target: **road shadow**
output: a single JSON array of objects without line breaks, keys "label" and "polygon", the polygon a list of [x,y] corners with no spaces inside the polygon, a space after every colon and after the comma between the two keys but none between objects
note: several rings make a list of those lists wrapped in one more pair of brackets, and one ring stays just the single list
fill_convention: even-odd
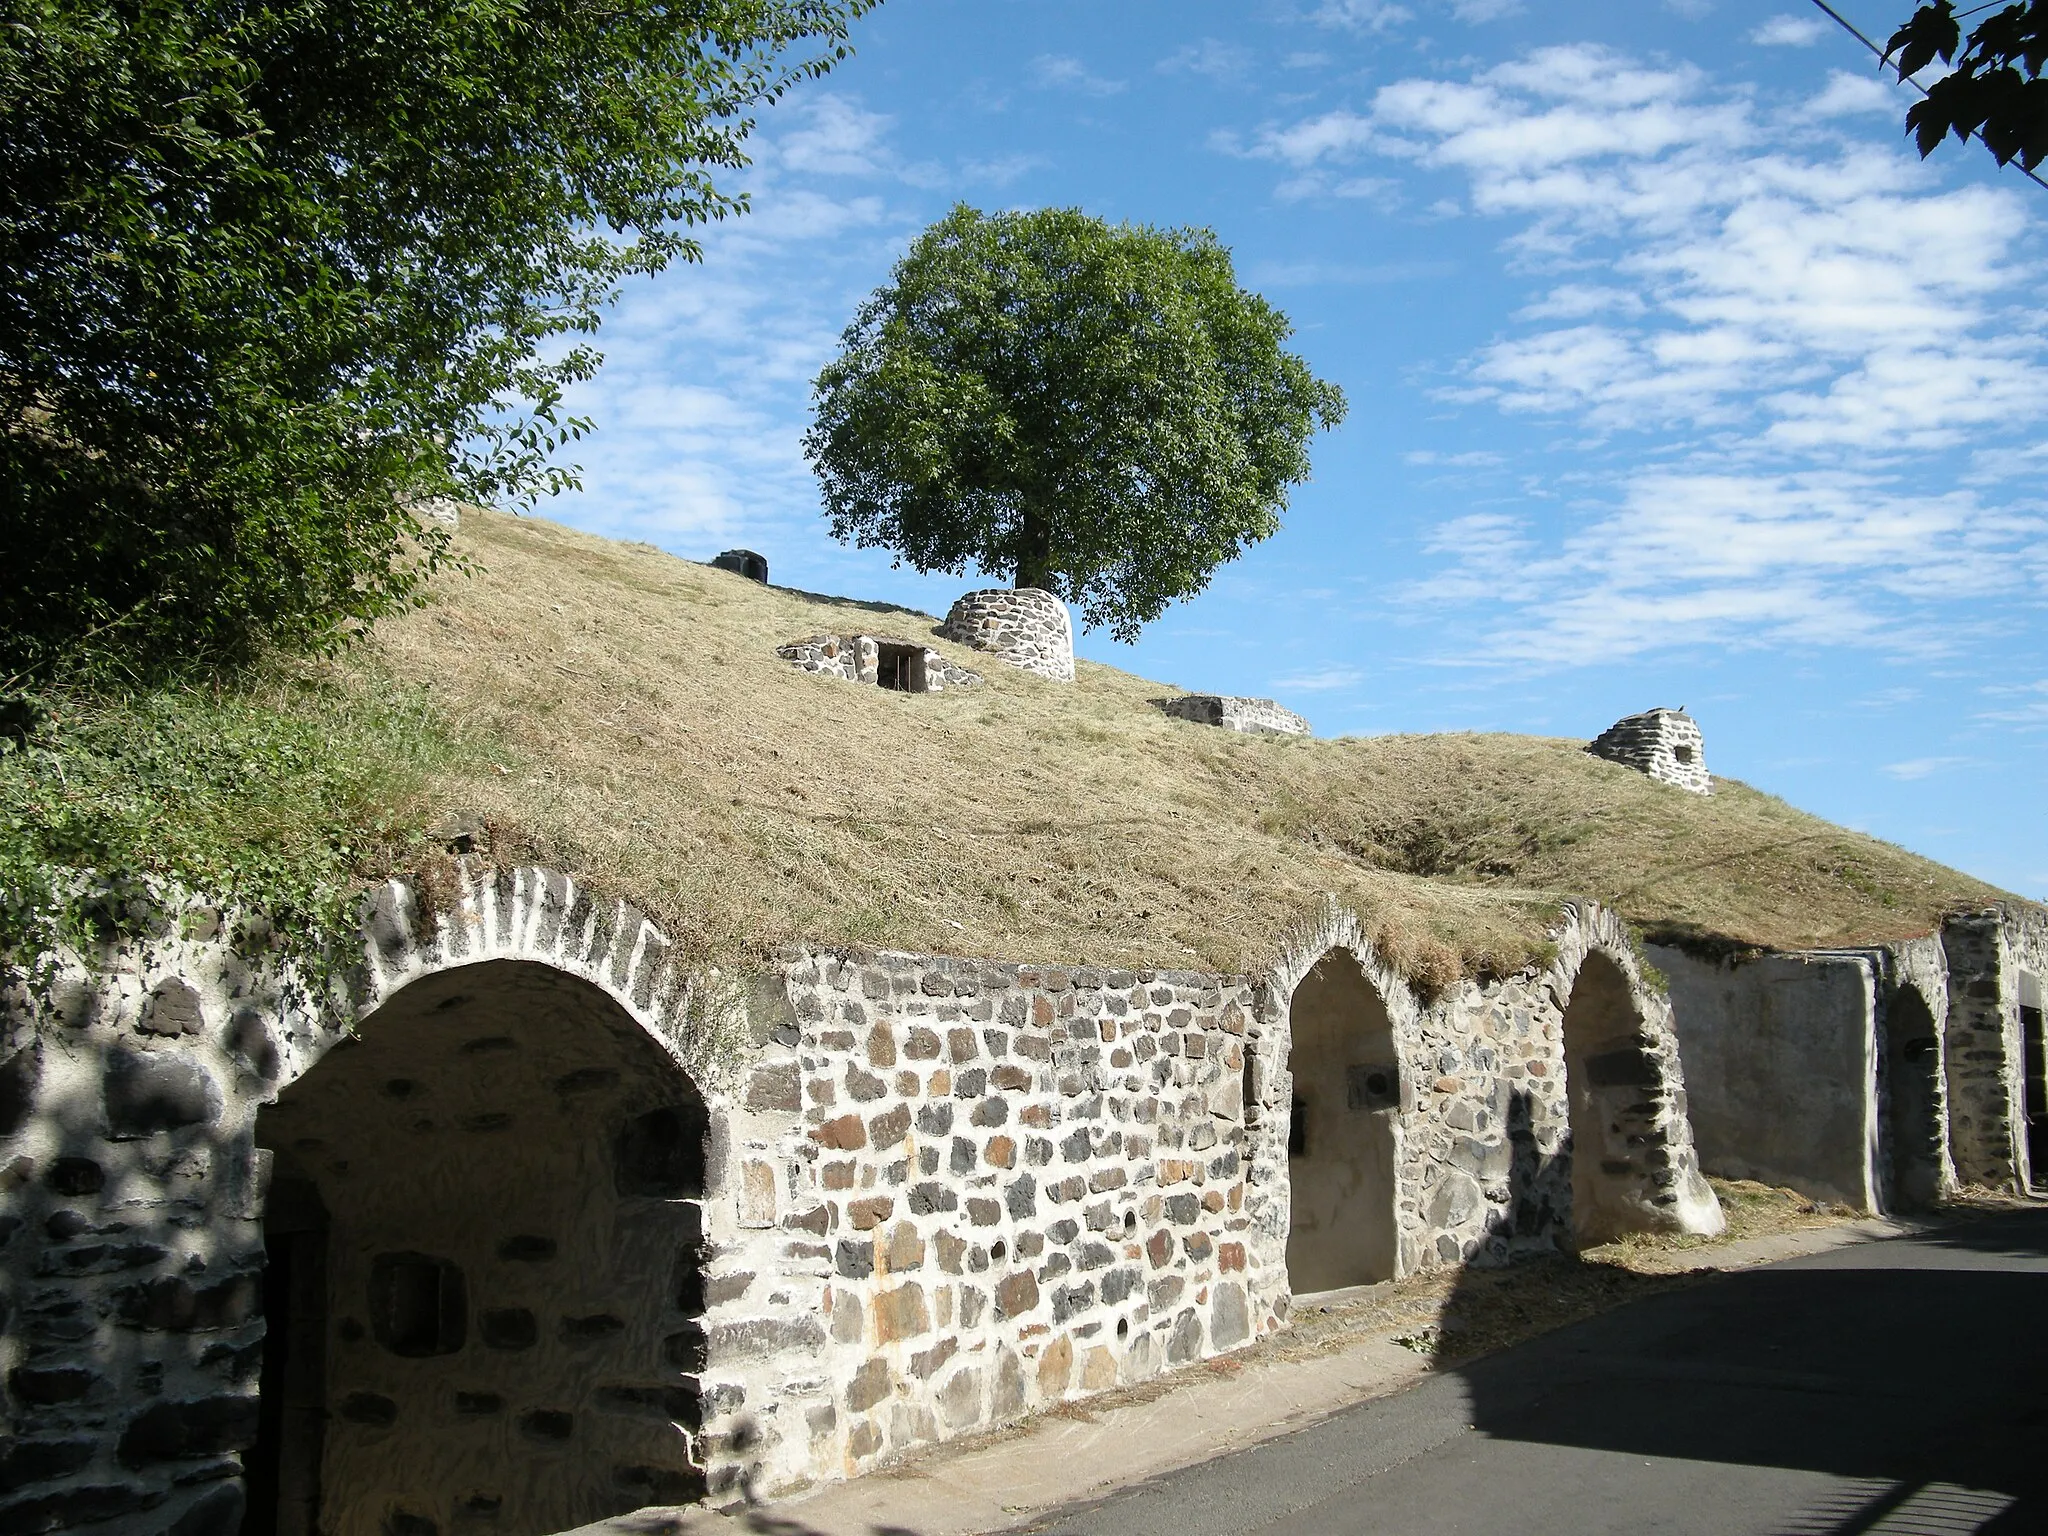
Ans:
[{"label": "road shadow", "polygon": [[[2048,1460],[2040,1452],[2048,1427],[2048,1210],[2015,1213],[1708,1280],[1634,1303],[1451,1370],[1469,1396],[1473,1427],[1495,1439],[1662,1458],[1819,1472],[1849,1481],[1785,1530],[1803,1536],[1883,1530],[2048,1531]],[[1483,1314],[1490,1280],[1475,1271],[1452,1293],[1444,1315]]]}]

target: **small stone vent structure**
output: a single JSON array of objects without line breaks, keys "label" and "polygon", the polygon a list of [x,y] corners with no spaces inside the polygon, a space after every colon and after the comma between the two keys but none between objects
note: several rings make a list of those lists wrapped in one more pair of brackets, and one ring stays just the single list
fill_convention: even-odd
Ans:
[{"label": "small stone vent structure", "polygon": [[980,675],[949,662],[940,652],[915,642],[889,637],[823,634],[779,646],[776,653],[808,673],[835,677],[905,693],[933,693],[982,683]]},{"label": "small stone vent structure", "polygon": [[1703,736],[1695,720],[1681,708],[1676,710],[1658,708],[1619,720],[1585,749],[1593,755],[1634,769],[1655,779],[1697,794],[1711,794],[1711,778],[1704,764]]},{"label": "small stone vent structure", "polygon": [[958,598],[937,633],[940,637],[968,645],[1015,667],[1062,683],[1075,680],[1072,623],[1066,606],[1053,593],[1035,588],[979,590]]},{"label": "small stone vent structure", "polygon": [[1269,699],[1205,694],[1192,694],[1158,701],[1160,708],[1170,716],[1195,723],[1251,734],[1310,735],[1312,730],[1306,719]]},{"label": "small stone vent structure", "polygon": [[764,584],[768,582],[768,563],[766,557],[754,551],[743,549],[734,549],[720,553],[710,562],[713,567],[732,572],[750,580]]}]

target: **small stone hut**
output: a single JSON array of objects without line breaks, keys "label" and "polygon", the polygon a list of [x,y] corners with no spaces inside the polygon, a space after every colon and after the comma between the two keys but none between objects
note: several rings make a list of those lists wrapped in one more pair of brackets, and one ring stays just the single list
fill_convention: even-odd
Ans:
[{"label": "small stone hut", "polygon": [[982,683],[981,676],[948,660],[941,652],[920,643],[892,636],[817,635],[777,647],[777,654],[809,674],[837,677],[897,692],[933,693]]},{"label": "small stone hut", "polygon": [[1012,666],[1058,682],[1074,681],[1073,628],[1066,605],[1051,592],[1036,588],[998,589],[969,592],[956,601],[936,633],[942,638],[966,644]]},{"label": "small stone hut", "polygon": [[1588,745],[1589,754],[1629,767],[1658,780],[1693,793],[1711,794],[1711,778],[1704,763],[1703,738],[1696,721],[1682,708],[1675,710],[1658,708],[1619,720]]},{"label": "small stone hut", "polygon": [[1156,701],[1163,712],[1174,718],[1248,734],[1309,735],[1312,729],[1305,718],[1269,699],[1205,694],[1189,694]]}]

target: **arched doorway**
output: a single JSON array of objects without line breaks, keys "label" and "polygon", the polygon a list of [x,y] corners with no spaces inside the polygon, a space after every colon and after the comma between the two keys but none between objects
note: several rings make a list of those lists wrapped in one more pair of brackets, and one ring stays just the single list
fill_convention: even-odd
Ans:
[{"label": "arched doorway", "polygon": [[1901,1210],[1924,1209],[1940,1197],[1942,1134],[1939,1080],[1941,1057],[1935,1022],[1926,1000],[1916,987],[1902,986],[1892,995],[1885,1025],[1887,1052],[1888,1123],[1892,1201]]},{"label": "arched doorway", "polygon": [[536,1536],[651,1503],[680,1502],[701,1494],[696,1373],[704,1362],[700,1249],[710,1136],[707,1109],[674,1061],[601,989],[545,965],[501,959],[448,970],[405,986],[258,1116],[257,1139],[268,1161],[267,1244],[272,1260],[260,1441],[248,1459],[253,1536],[452,1536],[456,1531]]},{"label": "arched doorway", "polygon": [[1651,1046],[1627,976],[1614,960],[1597,949],[1586,954],[1561,1020],[1572,1154],[1572,1238],[1577,1247],[1593,1246],[1644,1226],[1641,1206],[1646,1170],[1641,1164],[1641,1150],[1659,1114],[1667,1083]]},{"label": "arched doorway", "polygon": [[2021,1185],[2037,1189],[2048,1185],[2048,1024],[2044,1024],[2043,994],[2040,980],[2029,972],[2019,972],[2017,1009],[2020,1028],[2022,1080],[2021,1084],[2022,1138],[2026,1169]]},{"label": "arched doorway", "polygon": [[1396,1171],[1401,1080],[1391,1021],[1383,999],[1349,950],[1333,949],[1323,955],[1295,989],[1290,1008],[1292,1101],[1289,1144],[1291,1204],[1287,1259],[1290,1286],[1297,1295],[1392,1279],[1398,1268],[1397,1180]]}]

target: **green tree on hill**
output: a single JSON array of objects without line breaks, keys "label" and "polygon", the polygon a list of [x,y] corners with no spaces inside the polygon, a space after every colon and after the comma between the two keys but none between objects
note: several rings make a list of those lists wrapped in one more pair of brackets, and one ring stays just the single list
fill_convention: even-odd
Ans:
[{"label": "green tree on hill", "polygon": [[141,673],[178,661],[233,661],[269,645],[325,647],[409,598],[447,551],[445,531],[420,527],[399,496],[527,499],[572,479],[549,455],[587,425],[563,414],[564,390],[599,364],[588,338],[620,280],[698,256],[689,228],[745,209],[711,175],[742,165],[752,112],[844,56],[847,23],[875,0],[620,0],[597,6],[577,0],[0,0],[0,554],[0,679],[61,668],[91,649]]},{"label": "green tree on hill", "polygon": [[1077,607],[1085,623],[1129,640],[1171,602],[1200,592],[1216,567],[1277,530],[1289,487],[1308,478],[1310,434],[1343,419],[1345,398],[1281,345],[1292,332],[1283,314],[1237,285],[1229,254],[1210,231],[1110,224],[1068,208],[988,215],[963,205],[924,233],[846,330],[841,353],[816,380],[816,418],[804,441],[837,539],[895,551],[919,570],[964,573],[969,563],[1054,592]]}]

